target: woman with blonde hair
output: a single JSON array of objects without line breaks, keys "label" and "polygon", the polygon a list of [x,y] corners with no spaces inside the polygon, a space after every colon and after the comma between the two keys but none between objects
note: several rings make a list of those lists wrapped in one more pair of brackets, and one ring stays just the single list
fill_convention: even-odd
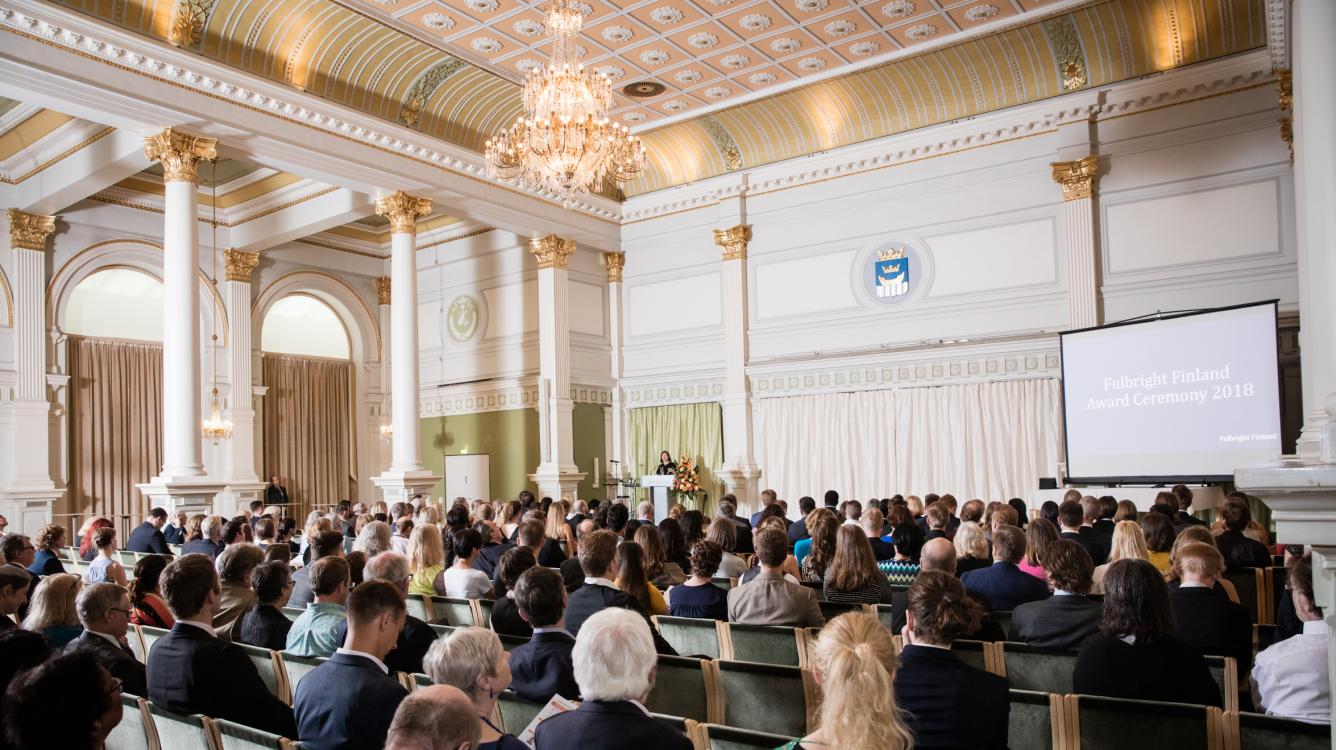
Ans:
[{"label": "woman with blonde hair", "polygon": [[[1216,547],[1215,537],[1206,525],[1192,525],[1183,529],[1176,537],[1170,554],[1170,568],[1164,575],[1171,591],[1179,587],[1182,572],[1179,560],[1179,553],[1182,547],[1194,543],[1201,543]],[[1216,593],[1224,596],[1236,603],[1241,603],[1235,586],[1230,581],[1219,575],[1215,581],[1213,589]]]},{"label": "woman with blonde hair", "polygon": [[469,699],[481,720],[483,727],[477,750],[528,750],[528,746],[492,723],[498,697],[510,685],[512,678],[508,656],[495,632],[478,626],[457,629],[450,637],[437,639],[428,650],[423,660],[425,670],[435,684],[452,686],[462,691]]},{"label": "woman with blonde hair", "polygon": [[190,516],[186,524],[183,543],[200,539],[204,537],[202,529],[203,524],[207,517],[205,514],[195,514]]},{"label": "woman with blonde hair", "polygon": [[419,525],[431,524],[432,525],[439,525],[440,521],[440,510],[434,505],[423,505],[416,518],[416,523]]},{"label": "woman with blonde hair", "polygon": [[916,519],[925,514],[925,507],[922,498],[916,495],[910,495],[905,497],[905,503],[911,514],[912,518]]},{"label": "woman with blonde hair", "polygon": [[957,555],[956,575],[961,575],[972,570],[986,568],[992,565],[988,543],[981,527],[977,522],[965,521],[957,529],[953,542]]},{"label": "woman with blonde hair", "polygon": [[889,631],[874,617],[859,613],[847,613],[829,621],[821,630],[812,651],[812,667],[815,679],[823,692],[817,730],[802,738],[789,743],[780,750],[816,750],[820,748],[876,748],[880,750],[906,750],[912,746],[912,734],[901,717],[893,686],[898,657]]},{"label": "woman with blonde hair", "polygon": [[568,503],[564,500],[556,500],[549,506],[546,517],[545,530],[546,537],[559,543],[564,543],[562,551],[568,557],[574,557],[578,551],[573,529],[566,519],[569,509]]},{"label": "woman with blonde hair", "polygon": [[415,527],[409,542],[410,580],[408,593],[427,596],[445,595],[444,572],[445,553],[439,528],[432,524],[422,524]]},{"label": "woman with blonde hair", "polygon": [[634,534],[634,541],[641,546],[644,553],[644,565],[646,577],[658,588],[663,589],[685,582],[687,576],[678,563],[667,560],[662,538],[655,527],[646,524],[639,527]]},{"label": "woman with blonde hair", "polygon": [[83,632],[77,615],[76,598],[81,588],[81,581],[78,576],[63,573],[48,576],[42,579],[34,590],[29,610],[21,625],[22,629],[39,633],[49,641],[53,649],[63,648]]},{"label": "woman with blonde hair", "polygon": [[1150,553],[1140,525],[1134,520],[1118,522],[1115,526],[1110,554],[1107,562],[1094,568],[1092,594],[1104,594],[1102,583],[1104,576],[1114,562],[1123,559],[1137,559],[1150,562]]}]

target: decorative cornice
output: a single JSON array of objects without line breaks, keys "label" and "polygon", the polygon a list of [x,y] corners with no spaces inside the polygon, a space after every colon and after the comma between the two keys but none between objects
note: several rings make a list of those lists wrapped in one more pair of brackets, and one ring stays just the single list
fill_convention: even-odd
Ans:
[{"label": "decorative cornice", "polygon": [[378,304],[383,306],[391,304],[391,281],[390,277],[377,277],[375,280]]},{"label": "decorative cornice", "polygon": [[199,161],[212,161],[217,158],[216,145],[217,141],[213,138],[193,136],[168,127],[157,134],[143,138],[145,155],[151,161],[161,161],[163,169],[165,182],[180,181],[196,184],[198,182],[197,165]]},{"label": "decorative cornice", "polygon": [[16,175],[0,174],[0,183],[11,184],[17,184],[41,172],[115,132],[115,127],[105,127],[94,134],[33,167],[27,171]]},{"label": "decorative cornice", "polygon": [[205,25],[212,10],[215,0],[178,0],[173,10],[167,39],[174,45],[180,47],[194,47],[201,41]]},{"label": "decorative cornice", "polygon": [[541,269],[554,268],[567,269],[569,257],[574,253],[577,243],[573,240],[560,237],[554,234],[541,237],[535,237],[530,240],[529,251],[538,261],[537,267]]},{"label": "decorative cornice", "polygon": [[250,283],[253,270],[257,267],[260,257],[258,252],[249,252],[227,249],[224,253],[226,280]]},{"label": "decorative cornice", "polygon": [[22,249],[40,252],[45,252],[48,238],[55,229],[55,217],[44,215],[27,213],[11,207],[8,212],[10,227],[11,247],[15,249]]},{"label": "decorative cornice", "polygon": [[1281,109],[1289,111],[1293,109],[1293,82],[1292,71],[1289,69],[1276,70],[1277,77],[1276,81],[1278,100],[1278,104]]},{"label": "decorative cornice", "polygon": [[431,214],[432,208],[430,199],[414,197],[402,191],[398,191],[390,195],[377,199],[375,208],[376,214],[387,217],[391,224],[392,233],[415,233],[417,217]]},{"label": "decorative cornice", "polygon": [[1064,201],[1071,201],[1092,198],[1095,180],[1098,174],[1098,160],[1096,156],[1090,155],[1079,160],[1063,162],[1051,162],[1053,180],[1062,186]]},{"label": "decorative cornice", "polygon": [[1273,71],[1290,68],[1289,37],[1290,4],[1293,0],[1265,0],[1265,9],[1268,37],[1268,48]]},{"label": "decorative cornice", "polygon": [[752,238],[752,226],[745,224],[740,224],[731,228],[722,230],[715,229],[713,233],[715,242],[722,250],[722,261],[739,260],[747,259],[748,244]]},{"label": "decorative cornice", "polygon": [[607,279],[609,283],[621,283],[623,279],[623,272],[625,261],[625,253],[621,252],[606,252],[602,254],[607,273]]}]

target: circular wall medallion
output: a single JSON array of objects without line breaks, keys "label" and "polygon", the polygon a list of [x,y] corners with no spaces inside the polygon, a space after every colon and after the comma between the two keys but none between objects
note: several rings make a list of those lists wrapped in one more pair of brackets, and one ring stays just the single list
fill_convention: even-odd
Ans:
[{"label": "circular wall medallion", "polygon": [[499,6],[499,0],[464,0],[464,4],[470,9],[476,12],[485,13],[495,11]]},{"label": "circular wall medallion", "polygon": [[812,72],[820,70],[827,66],[827,60],[817,57],[809,57],[798,61],[797,66],[802,70],[808,72]]},{"label": "circular wall medallion", "polygon": [[671,100],[663,104],[662,108],[666,111],[674,113],[680,112],[686,110],[688,107],[687,103],[681,100]]},{"label": "circular wall medallion", "polygon": [[740,69],[746,67],[750,62],[750,58],[746,55],[738,54],[724,56],[719,62],[725,67],[731,69]]},{"label": "circular wall medallion", "polygon": [[481,37],[473,40],[471,43],[472,48],[478,52],[490,54],[499,52],[502,48],[502,43],[494,38],[486,37]]},{"label": "circular wall medallion", "polygon": [[860,57],[872,55],[879,51],[880,47],[878,43],[874,41],[863,41],[852,44],[849,48],[850,53]]},{"label": "circular wall medallion", "polygon": [[881,305],[895,305],[923,295],[919,293],[928,285],[930,274],[926,262],[927,256],[908,243],[894,241],[879,245],[864,255],[862,261],[855,269],[859,283],[871,301]]},{"label": "circular wall medallion", "polygon": [[965,17],[972,22],[978,22],[988,20],[994,18],[999,15],[1000,10],[996,5],[988,4],[980,4],[971,7],[965,11]]},{"label": "circular wall medallion", "polygon": [[681,84],[688,85],[694,84],[702,80],[702,73],[694,69],[686,69],[677,72],[674,76],[674,79]]},{"label": "circular wall medallion", "polygon": [[648,98],[656,96],[664,92],[666,88],[663,84],[656,81],[639,81],[628,84],[622,88],[622,93],[633,98]]},{"label": "circular wall medallion", "polygon": [[646,116],[641,112],[630,112],[622,115],[622,119],[626,122],[636,124],[646,121]]},{"label": "circular wall medallion", "polygon": [[717,86],[706,89],[703,94],[706,98],[715,99],[721,99],[731,95],[732,93],[731,89],[725,86]]},{"label": "circular wall medallion", "polygon": [[914,12],[915,8],[915,4],[910,0],[894,0],[882,7],[882,14],[893,20],[897,20],[908,16]]},{"label": "circular wall medallion", "polygon": [[814,13],[824,9],[828,6],[830,0],[795,0],[795,8],[800,11],[810,13]]},{"label": "circular wall medallion", "polygon": [[451,303],[447,313],[447,327],[452,339],[460,343],[468,342],[474,336],[478,329],[481,321],[481,314],[477,303],[472,297],[465,295],[455,298]]},{"label": "circular wall medallion", "polygon": [[542,64],[540,61],[528,58],[524,58],[516,62],[515,65],[516,69],[523,73],[527,74],[542,68]]}]

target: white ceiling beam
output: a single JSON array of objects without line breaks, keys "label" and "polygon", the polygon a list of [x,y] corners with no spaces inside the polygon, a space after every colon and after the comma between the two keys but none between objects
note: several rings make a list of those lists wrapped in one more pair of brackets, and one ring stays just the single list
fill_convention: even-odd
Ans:
[{"label": "white ceiling beam", "polygon": [[[230,227],[229,241],[234,248],[251,252],[260,251],[363,218],[374,211],[374,197],[339,187],[333,191],[264,216]],[[244,211],[244,207],[237,207],[237,211]]]},{"label": "white ceiling beam", "polygon": [[132,132],[115,130],[16,184],[0,184],[0,205],[19,208],[25,211],[44,214],[54,214],[145,169],[150,163],[144,154],[142,137]]}]

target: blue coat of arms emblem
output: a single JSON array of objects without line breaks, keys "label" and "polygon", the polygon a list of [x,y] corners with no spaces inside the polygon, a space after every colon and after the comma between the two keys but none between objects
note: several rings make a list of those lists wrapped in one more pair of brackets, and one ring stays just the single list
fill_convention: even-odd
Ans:
[{"label": "blue coat of arms emblem", "polygon": [[904,248],[890,248],[880,251],[874,263],[875,277],[875,296],[884,300],[908,294],[910,287],[910,259],[906,256]]}]

